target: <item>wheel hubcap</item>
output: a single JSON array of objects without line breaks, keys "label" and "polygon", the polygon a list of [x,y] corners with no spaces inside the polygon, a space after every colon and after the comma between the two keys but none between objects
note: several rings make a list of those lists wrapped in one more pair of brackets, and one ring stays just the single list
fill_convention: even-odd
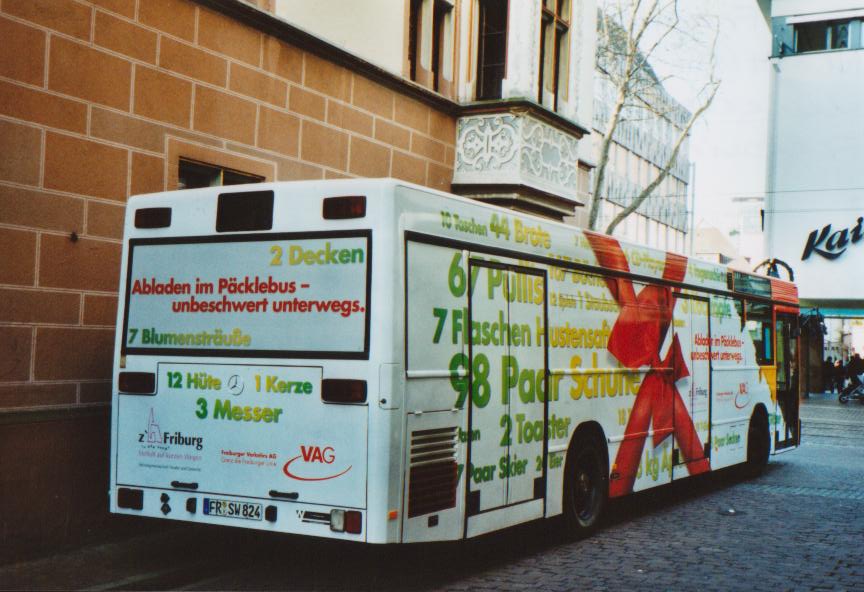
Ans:
[{"label": "wheel hubcap", "polygon": [[585,466],[583,461],[577,470],[575,482],[575,495],[574,504],[577,516],[582,520],[588,520],[593,516],[594,495],[595,483],[589,468]]}]

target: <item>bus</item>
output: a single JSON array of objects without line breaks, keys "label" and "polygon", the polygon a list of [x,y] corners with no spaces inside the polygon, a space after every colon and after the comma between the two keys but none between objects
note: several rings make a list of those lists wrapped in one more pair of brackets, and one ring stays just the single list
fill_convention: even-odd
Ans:
[{"label": "bus", "polygon": [[391,179],[352,179],[213,187],[131,197],[126,212],[113,384],[110,510],[115,513],[383,544],[465,539],[533,520],[556,518],[576,535],[592,533],[612,499],[738,464],[758,473],[772,454],[795,448],[800,439],[797,288],[791,283],[629,243],[564,224]]}]

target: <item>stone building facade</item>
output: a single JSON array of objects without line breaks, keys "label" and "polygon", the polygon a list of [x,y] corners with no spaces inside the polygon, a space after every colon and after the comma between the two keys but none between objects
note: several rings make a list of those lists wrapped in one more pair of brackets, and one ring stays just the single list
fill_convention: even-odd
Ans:
[{"label": "stone building facade", "polygon": [[456,147],[452,190],[459,194],[556,219],[566,218],[588,201],[589,162],[593,160],[590,143],[581,139],[589,133],[594,105],[592,92],[596,30],[596,0],[411,0],[404,2],[365,0],[363,13],[345,12],[345,0],[321,0],[312,4],[302,0],[273,0],[274,13],[350,51],[384,71],[402,78],[410,86],[425,88],[453,102],[457,108]]},{"label": "stone building facade", "polygon": [[185,164],[265,180],[284,180],[392,176],[448,191],[455,157],[455,103],[432,92],[413,87],[289,26],[262,7],[236,1],[196,2],[189,0],[5,0],[0,7],[0,216],[0,448],[0,546],[21,548],[74,537],[108,522],[107,507],[109,401],[124,205],[129,195],[179,188]]}]

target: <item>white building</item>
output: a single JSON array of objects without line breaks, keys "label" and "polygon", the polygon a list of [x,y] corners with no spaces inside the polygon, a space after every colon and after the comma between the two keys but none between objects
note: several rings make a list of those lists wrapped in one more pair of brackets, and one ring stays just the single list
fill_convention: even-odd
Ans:
[{"label": "white building", "polygon": [[693,230],[694,236],[693,256],[697,258],[744,271],[749,271],[753,268],[746,259],[742,257],[730,237],[723,233],[720,229],[701,221]]},{"label": "white building", "polygon": [[[785,262],[793,268],[803,305],[818,308],[826,317],[839,319],[864,318],[864,167],[861,162],[861,148],[864,131],[862,100],[864,93],[864,0],[760,0],[760,6],[773,34],[767,180],[765,210],[765,255]],[[842,353],[845,358],[860,340],[853,335],[862,328],[847,321],[836,334],[853,333]]]},{"label": "white building", "polygon": [[729,236],[735,245],[737,252],[747,259],[750,270],[764,260],[764,238],[762,229],[764,215],[765,201],[764,196],[732,197],[733,226]]}]

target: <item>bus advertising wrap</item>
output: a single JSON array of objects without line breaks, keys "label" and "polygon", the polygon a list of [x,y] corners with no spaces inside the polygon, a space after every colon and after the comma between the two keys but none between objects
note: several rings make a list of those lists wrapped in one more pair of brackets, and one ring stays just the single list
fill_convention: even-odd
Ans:
[{"label": "bus advertising wrap", "polygon": [[[321,417],[321,368],[279,365],[234,365],[228,364],[160,363],[158,367],[159,394],[152,396],[124,395],[118,399],[118,421],[124,435],[118,442],[117,482],[157,488],[175,481],[222,499],[226,496],[246,496],[251,500],[269,497],[267,492],[292,492],[307,502],[363,506],[365,498],[364,473],[366,430],[363,407],[342,408],[326,413],[326,422],[310,430],[310,418]],[[261,521],[252,504],[235,517]]]},{"label": "bus advertising wrap", "polygon": [[269,235],[265,238],[257,237],[219,241],[138,241],[131,244],[127,290],[128,298],[124,346],[131,352],[176,350],[184,354],[219,351],[227,355],[273,354],[277,352],[307,352],[311,354],[360,354],[366,349],[369,248],[367,236],[304,238]]}]

